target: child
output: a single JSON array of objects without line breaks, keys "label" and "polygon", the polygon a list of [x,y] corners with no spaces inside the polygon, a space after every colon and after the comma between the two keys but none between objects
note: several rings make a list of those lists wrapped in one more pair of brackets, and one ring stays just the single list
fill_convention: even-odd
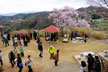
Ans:
[{"label": "child", "polygon": [[81,61],[81,67],[79,72],[86,72],[86,63],[83,61]]},{"label": "child", "polygon": [[22,45],[20,45],[20,49],[19,49],[22,57],[24,57],[24,49]]}]

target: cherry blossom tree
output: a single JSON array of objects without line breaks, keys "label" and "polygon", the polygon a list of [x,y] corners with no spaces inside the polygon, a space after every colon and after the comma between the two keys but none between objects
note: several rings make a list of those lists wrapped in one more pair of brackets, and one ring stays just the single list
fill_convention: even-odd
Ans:
[{"label": "cherry blossom tree", "polygon": [[108,8],[108,0],[87,0],[88,3],[92,5],[99,6],[103,6]]},{"label": "cherry blossom tree", "polygon": [[80,20],[78,20],[78,26],[81,27],[90,28],[90,24],[89,26],[88,22],[84,19]]},{"label": "cherry blossom tree", "polygon": [[[90,26],[87,21],[83,18],[83,19],[78,16],[81,15],[81,12],[77,11],[73,8],[71,8],[67,6],[66,6],[62,9],[57,9],[55,8],[52,13],[49,14],[48,18],[53,20],[53,23],[57,25],[58,27],[62,28],[70,26],[74,26],[85,27],[89,28]],[[80,14],[79,15],[79,13],[80,13]],[[84,14],[84,13],[83,12],[83,14]]]}]

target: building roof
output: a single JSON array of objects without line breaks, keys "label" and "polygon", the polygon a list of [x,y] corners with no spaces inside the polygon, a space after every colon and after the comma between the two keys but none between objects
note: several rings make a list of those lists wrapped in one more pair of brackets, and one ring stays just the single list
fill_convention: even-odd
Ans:
[{"label": "building roof", "polygon": [[0,29],[1,28],[7,27],[5,26],[0,25]]},{"label": "building roof", "polygon": [[48,27],[43,30],[45,32],[59,32],[60,31],[59,28],[56,27],[52,25]]}]

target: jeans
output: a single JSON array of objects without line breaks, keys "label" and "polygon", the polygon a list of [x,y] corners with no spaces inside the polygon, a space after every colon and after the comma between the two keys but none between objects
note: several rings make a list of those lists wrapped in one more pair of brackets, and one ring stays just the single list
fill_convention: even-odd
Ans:
[{"label": "jeans", "polygon": [[20,67],[19,65],[19,72],[22,72],[23,67]]},{"label": "jeans", "polygon": [[41,50],[39,56],[42,57],[44,56],[42,56],[42,52]]},{"label": "jeans", "polygon": [[9,46],[9,43],[5,43],[5,47]]},{"label": "jeans", "polygon": [[28,66],[29,70],[28,72],[33,72],[32,68],[30,67],[32,66]]}]

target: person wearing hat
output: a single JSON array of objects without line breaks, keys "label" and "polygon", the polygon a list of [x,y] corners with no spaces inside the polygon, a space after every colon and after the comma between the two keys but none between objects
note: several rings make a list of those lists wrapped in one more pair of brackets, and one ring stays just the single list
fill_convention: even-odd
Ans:
[{"label": "person wearing hat", "polygon": [[50,59],[53,59],[54,51],[55,53],[55,48],[52,46],[51,45],[49,49],[48,47],[48,51],[50,54]]},{"label": "person wearing hat", "polygon": [[15,56],[15,58],[17,58],[18,50],[17,51],[16,46],[15,47],[14,45],[13,52]]}]

